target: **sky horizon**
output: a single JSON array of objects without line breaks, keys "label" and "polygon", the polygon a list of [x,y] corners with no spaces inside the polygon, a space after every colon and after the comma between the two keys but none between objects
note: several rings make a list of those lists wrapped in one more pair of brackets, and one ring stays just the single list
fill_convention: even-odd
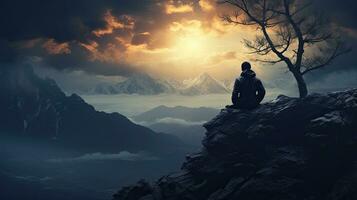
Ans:
[{"label": "sky horizon", "polygon": [[[244,61],[252,61],[253,69],[266,84],[284,88],[284,82],[294,88],[295,83],[284,64],[279,64],[272,66],[253,61],[259,57],[250,52],[243,44],[243,39],[252,40],[258,32],[256,27],[225,24],[221,19],[222,14],[235,12],[234,7],[226,5],[217,4],[215,0],[156,0],[132,1],[125,0],[113,1],[93,1],[89,2],[80,0],[75,2],[68,1],[53,1],[45,3],[40,1],[26,2],[21,2],[21,7],[16,6],[16,1],[2,3],[0,24],[6,29],[0,34],[0,41],[1,63],[25,63],[35,67],[40,74],[54,78],[60,85],[66,82],[74,87],[80,87],[75,79],[81,79],[84,85],[103,80],[115,82],[136,73],[146,73],[156,78],[182,81],[187,79],[191,79],[203,73],[207,73],[220,81],[231,81],[240,74],[240,64]],[[331,25],[352,48],[357,47],[356,3],[352,1],[347,1],[343,4],[336,0],[314,0],[317,10],[322,11],[330,20]],[[329,66],[305,77],[309,85],[319,85],[329,87],[352,86],[357,84],[354,78],[357,74],[357,61],[354,50],[348,54],[342,56]]]}]

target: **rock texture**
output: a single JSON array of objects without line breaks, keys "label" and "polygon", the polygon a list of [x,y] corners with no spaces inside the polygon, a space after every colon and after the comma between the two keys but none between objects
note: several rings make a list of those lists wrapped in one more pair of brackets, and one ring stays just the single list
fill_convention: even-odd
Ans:
[{"label": "rock texture", "polygon": [[202,149],[199,153],[187,156],[186,161],[183,165],[181,171],[163,177],[153,183],[142,181],[132,186],[125,187],[112,196],[116,200],[210,200],[226,200],[230,199],[249,200],[321,200],[342,200],[357,199],[357,89],[342,92],[330,93],[325,95],[313,94],[303,99],[291,98],[284,96],[279,96],[276,100],[263,104],[253,111],[223,109],[219,115],[204,125],[207,130]]}]

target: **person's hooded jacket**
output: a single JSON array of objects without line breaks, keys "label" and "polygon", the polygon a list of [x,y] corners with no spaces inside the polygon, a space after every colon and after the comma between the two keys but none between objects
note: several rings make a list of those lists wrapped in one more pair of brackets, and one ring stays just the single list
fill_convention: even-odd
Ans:
[{"label": "person's hooded jacket", "polygon": [[255,72],[251,70],[246,70],[242,72],[240,77],[235,80],[234,88],[232,94],[232,102],[235,107],[242,108],[254,108],[259,105],[259,104],[263,99],[265,95],[265,91],[264,87],[262,83],[256,76]]}]

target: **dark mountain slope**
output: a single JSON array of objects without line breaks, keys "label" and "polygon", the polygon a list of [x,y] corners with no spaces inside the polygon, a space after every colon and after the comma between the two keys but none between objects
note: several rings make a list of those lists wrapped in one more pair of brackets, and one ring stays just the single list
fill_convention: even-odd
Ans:
[{"label": "dark mountain slope", "polygon": [[264,104],[252,111],[223,109],[217,117],[204,125],[207,130],[203,144],[204,148],[201,152],[187,157],[180,172],[162,177],[152,185],[142,180],[136,185],[123,188],[113,196],[115,200],[129,200],[139,199],[143,200],[162,199],[178,200],[182,199],[199,200],[221,200],[228,199],[251,200],[299,200],[303,199],[316,200],[348,200],[357,199],[357,89],[348,91],[328,94],[327,95],[313,94],[303,99],[291,98],[284,96],[279,96],[276,100]]},{"label": "dark mountain slope", "polygon": [[96,111],[94,108],[77,95],[66,96],[56,84],[53,80],[48,79],[44,80],[36,76],[30,67],[20,67],[12,70],[0,70],[0,132],[27,137],[36,137],[79,149],[94,151],[109,152],[117,152],[121,150],[134,151],[147,151],[164,152],[168,150],[181,147],[181,142],[174,137],[169,135],[156,133],[147,128],[135,124],[131,122],[125,117],[117,113],[110,114]]}]

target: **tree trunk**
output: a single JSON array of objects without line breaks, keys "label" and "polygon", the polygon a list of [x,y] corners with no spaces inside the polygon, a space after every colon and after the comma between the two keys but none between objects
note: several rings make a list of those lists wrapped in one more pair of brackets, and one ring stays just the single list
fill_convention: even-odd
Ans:
[{"label": "tree trunk", "polygon": [[297,82],[297,86],[298,84],[300,98],[303,98],[307,96],[308,92],[307,86],[303,77],[301,73],[299,72],[293,72],[293,74]]}]

